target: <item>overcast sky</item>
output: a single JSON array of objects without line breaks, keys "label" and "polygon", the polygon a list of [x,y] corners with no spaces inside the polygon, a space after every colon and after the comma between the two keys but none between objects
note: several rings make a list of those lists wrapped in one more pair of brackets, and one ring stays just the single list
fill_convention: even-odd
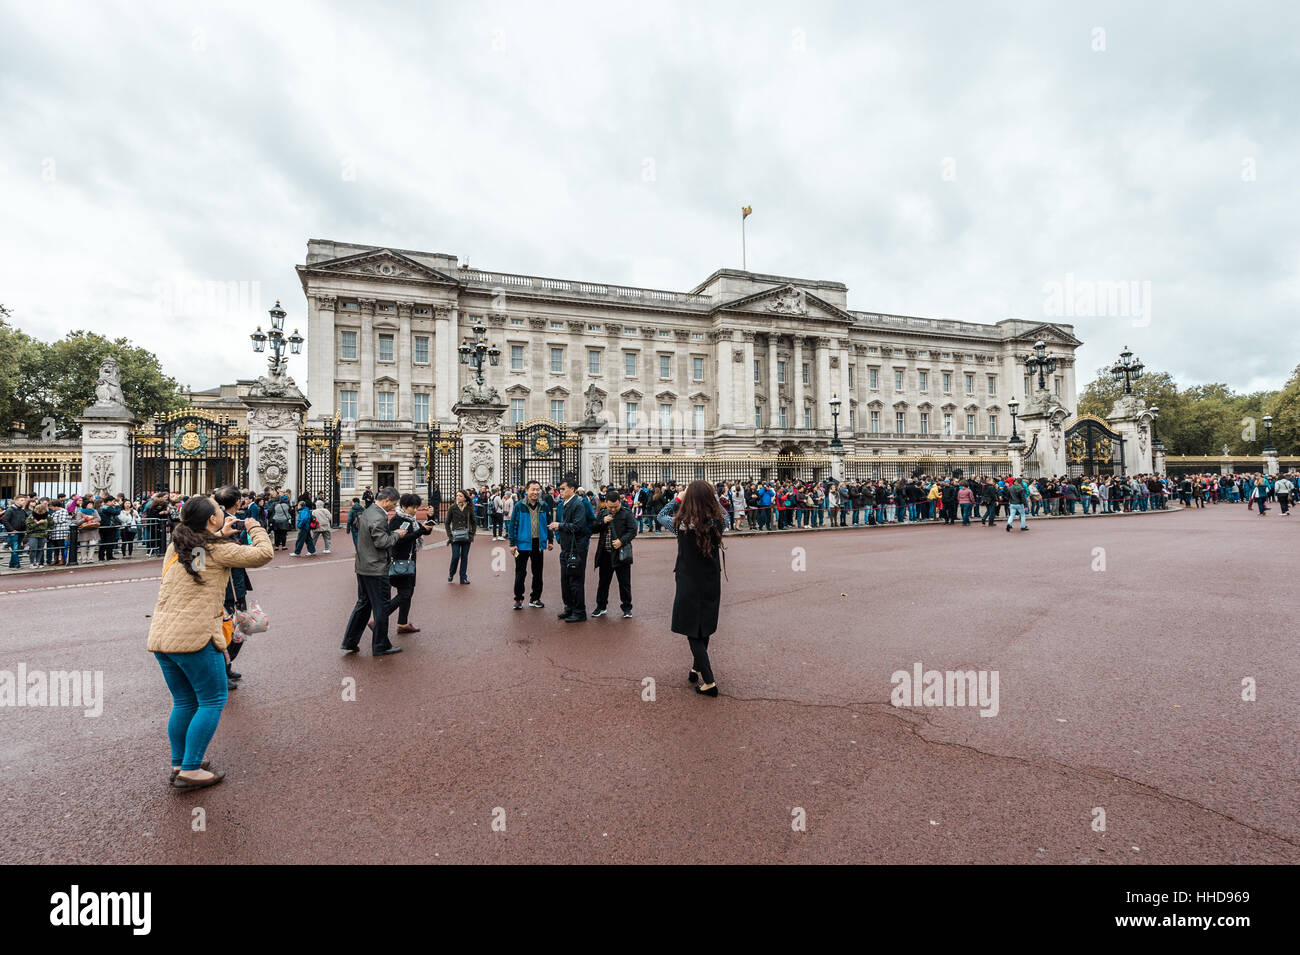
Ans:
[{"label": "overcast sky", "polygon": [[[1125,345],[1184,384],[1223,380],[1239,391],[1280,386],[1300,359],[1296,96],[1300,88],[1300,7],[1291,1],[1241,5],[1201,3],[589,3],[43,3],[3,0],[0,36],[0,298],[23,329],[47,339],[84,327],[156,350],[167,373],[197,389],[263,372],[246,337],[278,296],[305,334],[305,302],[295,271],[310,237],[456,254],[479,268],[686,291],[719,267],[740,267],[740,205],[749,203],[748,259],[751,270],[845,282],[850,308],[993,323],[1007,317],[1072,321],[1080,338],[1080,388]],[[1086,298],[1102,281],[1134,290],[1121,316]],[[226,303],[195,291],[225,282],[247,282],[247,300]],[[1082,317],[1060,317],[1067,280]],[[290,369],[304,383],[305,357]]]}]

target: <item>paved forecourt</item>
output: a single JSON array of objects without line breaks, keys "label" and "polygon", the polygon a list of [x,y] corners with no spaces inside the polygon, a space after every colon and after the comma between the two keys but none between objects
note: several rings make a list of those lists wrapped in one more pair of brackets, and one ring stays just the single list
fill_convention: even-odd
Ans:
[{"label": "paved forecourt", "polygon": [[[0,772],[6,780],[0,862],[781,862],[1300,862],[1300,662],[1293,650],[1295,602],[1277,558],[1294,552],[1300,522],[1224,504],[1201,511],[1032,523],[1027,534],[983,527],[886,528],[731,539],[720,630],[710,648],[723,696],[711,701],[690,691],[686,640],[669,632],[674,546],[669,539],[639,541],[633,574],[636,615],[560,624],[557,554],[547,555],[546,610],[510,610],[512,571],[494,571],[494,543],[482,534],[471,551],[471,585],[446,584],[446,548],[423,550],[413,620],[423,628],[396,657],[342,656],[337,648],[355,590],[348,536],[330,557],[276,560],[254,574],[255,595],[273,622],[238,658],[244,686],[233,693],[208,756],[229,775],[221,786],[185,795],[168,790],[165,726],[171,700],[144,642],[158,582],[135,567],[8,579],[0,585],[0,671],[102,670],[103,714],[90,719],[74,708],[0,707]],[[893,673],[983,670],[985,705],[892,707]],[[1258,700],[1242,701],[1242,680],[1256,680]]]}]

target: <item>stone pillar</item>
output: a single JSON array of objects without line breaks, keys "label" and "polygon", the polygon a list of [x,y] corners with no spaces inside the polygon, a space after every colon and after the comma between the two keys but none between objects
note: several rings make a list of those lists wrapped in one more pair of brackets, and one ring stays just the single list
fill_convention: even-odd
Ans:
[{"label": "stone pillar", "polygon": [[454,371],[454,365],[448,363],[457,361],[455,330],[451,320],[452,312],[451,308],[434,306],[434,395],[432,412],[434,419],[440,422],[448,421],[452,415],[452,406],[457,398],[458,386],[457,377],[448,373],[449,366]]},{"label": "stone pillar", "polygon": [[844,448],[838,449],[831,449],[829,453],[830,459],[830,477],[832,481],[838,482],[843,480],[845,475],[845,462],[846,452]]},{"label": "stone pillar", "polygon": [[816,396],[817,406],[815,410],[814,419],[817,428],[829,431],[832,427],[831,409],[829,403],[831,395],[831,376],[829,346],[831,342],[829,338],[817,337],[815,341],[816,357]]},{"label": "stone pillar", "polygon": [[508,406],[497,402],[476,402],[458,401],[451,409],[458,420],[463,442],[463,487],[476,487],[511,480],[510,476],[502,474],[501,461],[501,425]]},{"label": "stone pillar", "polygon": [[[81,417],[76,419],[82,428],[81,493],[103,496],[133,493],[133,461],[131,449],[131,432],[137,419],[125,405],[120,385],[120,370],[115,360],[109,356],[101,363],[95,390],[96,402],[85,409]],[[19,490],[27,483],[25,475],[20,475]]]},{"label": "stone pillar", "polygon": [[398,340],[396,350],[398,386],[396,417],[400,421],[413,420],[412,378],[413,370],[412,357],[411,326],[412,302],[397,302],[396,306],[399,320]]},{"label": "stone pillar", "polygon": [[[123,407],[116,409],[107,407],[91,406],[76,420],[82,427],[81,493],[102,496],[133,493],[133,460],[130,438],[132,430],[137,422],[133,415]],[[24,481],[18,487],[26,486]]]},{"label": "stone pillar", "polygon": [[301,463],[299,459],[299,438],[310,403],[289,381],[290,387],[280,394],[268,394],[266,389],[253,388],[243,402],[247,409],[249,460],[249,485],[253,492],[291,490],[296,494],[301,492]]},{"label": "stone pillar", "polygon": [[1024,453],[1027,446],[1022,442],[1008,445],[1011,468],[1011,477],[1018,478],[1024,475]]},{"label": "stone pillar", "polygon": [[1155,473],[1164,474],[1166,465],[1166,452],[1163,446],[1153,449],[1153,469]]},{"label": "stone pillar", "polygon": [[358,402],[358,418],[362,420],[375,418],[374,386],[376,342],[374,328],[375,299],[359,299],[360,321],[361,325],[359,350],[360,368],[360,376]]},{"label": "stone pillar", "polygon": [[318,408],[318,413],[327,416],[338,405],[335,389],[336,364],[335,357],[335,318],[338,299],[334,296],[314,295],[315,309],[308,319],[307,349],[309,356],[309,368],[317,372],[308,378],[308,396],[312,405]]},{"label": "stone pillar", "polygon": [[717,368],[716,381],[716,398],[717,418],[715,426],[716,431],[731,430],[736,420],[734,377],[734,368],[738,363],[734,360],[733,330],[720,330],[713,337],[715,363]]},{"label": "stone pillar", "polygon": [[1265,454],[1263,461],[1265,474],[1271,477],[1277,476],[1280,472],[1280,465],[1278,456],[1276,451]]},{"label": "stone pillar", "polygon": [[803,338],[797,334],[793,336],[792,360],[794,377],[792,387],[794,419],[791,424],[795,429],[803,430],[804,389],[802,376],[803,352]]},{"label": "stone pillar", "polygon": [[768,430],[779,427],[780,390],[778,380],[777,366],[778,358],[777,353],[778,337],[775,333],[769,332],[767,338],[768,371],[767,380],[767,412],[768,416],[767,425]]},{"label": "stone pillar", "polygon": [[1151,440],[1151,416],[1143,400],[1133,395],[1126,395],[1116,401],[1107,420],[1111,428],[1123,437],[1124,472],[1126,476],[1153,472]]},{"label": "stone pillar", "polygon": [[592,491],[599,491],[600,487],[613,479],[610,473],[610,462],[608,442],[608,429],[603,427],[601,422],[588,419],[576,427],[575,431],[581,436],[580,463],[578,478],[582,487]]},{"label": "stone pillar", "polygon": [[[1023,474],[1033,478],[1061,475],[1067,473],[1064,424],[1067,413],[1065,409],[1053,403],[1045,392],[1039,391],[1037,399],[1027,405],[1017,419],[1018,431],[1025,444],[1019,454],[1019,465]],[[1032,458],[1027,453],[1030,445],[1035,449]]]},{"label": "stone pillar", "polygon": [[851,395],[849,384],[848,364],[850,351],[850,343],[846,340],[840,340],[836,342],[837,348],[837,362],[839,366],[837,376],[837,381],[833,383],[832,391],[837,394],[841,400],[840,430],[842,439],[847,431],[850,442],[852,438],[852,430],[848,428],[848,413],[851,406]]},{"label": "stone pillar", "polygon": [[754,378],[755,342],[756,334],[751,331],[743,331],[744,366],[743,371],[744,397],[745,403],[740,420],[746,428],[753,429],[754,409],[756,405],[756,390]]}]

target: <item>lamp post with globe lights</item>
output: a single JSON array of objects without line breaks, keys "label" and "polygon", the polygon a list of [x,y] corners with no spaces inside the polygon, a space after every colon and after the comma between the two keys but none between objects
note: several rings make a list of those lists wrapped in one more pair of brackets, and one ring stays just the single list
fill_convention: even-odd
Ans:
[{"label": "lamp post with globe lights", "polygon": [[260,325],[250,336],[255,353],[264,353],[269,340],[272,352],[268,360],[271,377],[282,377],[286,371],[288,360],[283,354],[286,345],[292,355],[300,355],[304,340],[296,327],[287,337],[283,330],[286,314],[278,299],[273,308],[269,310],[271,321],[271,330],[265,333]]}]

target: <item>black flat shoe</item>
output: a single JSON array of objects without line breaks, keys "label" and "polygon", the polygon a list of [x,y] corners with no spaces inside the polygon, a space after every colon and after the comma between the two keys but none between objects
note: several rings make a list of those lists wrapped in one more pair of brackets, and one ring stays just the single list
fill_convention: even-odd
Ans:
[{"label": "black flat shoe", "polygon": [[717,697],[719,694],[718,688],[716,682],[706,687],[699,685],[695,687],[695,693],[702,695],[706,695],[712,697]]},{"label": "black flat shoe", "polygon": [[376,657],[395,654],[402,652],[403,648],[398,646],[392,646],[382,650],[373,652],[372,655]]},{"label": "black flat shoe", "polygon": [[695,684],[699,680],[700,676],[699,672],[692,669],[688,671],[688,683]]},{"label": "black flat shoe", "polygon": [[566,608],[556,615],[558,619],[563,619],[571,615],[572,611]]},{"label": "black flat shoe", "polygon": [[359,646],[355,647],[350,647],[345,644],[341,646],[341,650],[349,654],[355,654],[359,652]]}]

